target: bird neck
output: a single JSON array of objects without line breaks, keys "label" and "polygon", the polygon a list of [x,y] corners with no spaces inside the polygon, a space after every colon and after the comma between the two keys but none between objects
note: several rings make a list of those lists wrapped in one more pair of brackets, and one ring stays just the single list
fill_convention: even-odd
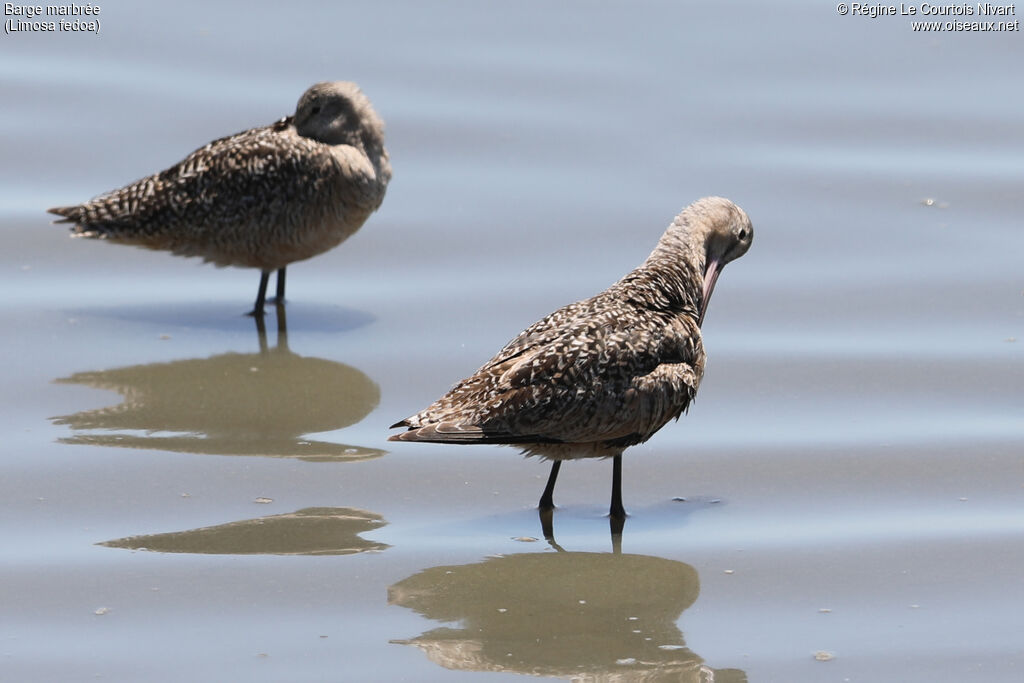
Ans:
[{"label": "bird neck", "polygon": [[693,247],[694,240],[683,239],[687,235],[670,230],[663,236],[654,250],[642,264],[619,282],[629,290],[629,297],[647,307],[697,316],[701,306],[705,256],[703,250]]}]

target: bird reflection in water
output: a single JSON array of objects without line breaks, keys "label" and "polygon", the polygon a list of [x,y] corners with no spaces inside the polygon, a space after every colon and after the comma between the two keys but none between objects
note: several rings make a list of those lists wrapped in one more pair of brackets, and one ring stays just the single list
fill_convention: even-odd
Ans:
[{"label": "bird reflection in water", "polygon": [[260,554],[287,555],[342,555],[385,550],[389,545],[361,538],[359,534],[383,527],[387,524],[379,515],[364,510],[343,508],[306,508],[294,512],[185,531],[134,536],[103,542],[102,546],[169,553],[223,554],[243,555]]},{"label": "bird reflection in water", "polygon": [[437,567],[424,570],[389,587],[388,603],[406,607],[429,619],[457,625],[436,628],[411,639],[390,642],[418,647],[435,663],[452,670],[509,672],[584,681],[665,681],[745,683],[745,673],[736,669],[713,669],[687,647],[676,623],[683,611],[695,602],[699,593],[699,576],[693,566],[673,560],[632,554],[555,551],[493,557],[475,564]]},{"label": "bird reflection in water", "polygon": [[258,353],[226,353],[203,359],[190,359],[125,367],[111,370],[80,372],[55,381],[115,391],[123,397],[119,405],[52,418],[55,424],[68,426],[77,433],[59,440],[64,443],[213,454],[265,455],[315,461],[358,460],[381,456],[386,450],[305,439],[303,435],[348,427],[364,419],[379,403],[380,389],[366,374],[351,366],[319,358],[300,356],[289,350],[284,306],[278,306],[277,346],[269,348],[263,318],[256,318],[260,349]]}]

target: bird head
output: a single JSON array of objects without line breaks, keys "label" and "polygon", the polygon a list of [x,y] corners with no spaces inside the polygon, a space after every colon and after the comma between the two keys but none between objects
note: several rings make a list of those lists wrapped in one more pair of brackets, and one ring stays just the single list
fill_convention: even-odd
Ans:
[{"label": "bird head", "polygon": [[294,117],[294,125],[300,135],[328,144],[349,144],[367,149],[381,145],[383,138],[383,124],[367,98],[355,83],[343,81],[317,83],[310,87],[299,99]]},{"label": "bird head", "polygon": [[703,229],[705,254],[702,293],[698,325],[702,324],[712,294],[719,275],[727,264],[745,254],[751,245],[753,234],[753,226],[747,214],[731,201],[718,197],[710,197],[699,200],[690,206],[687,211],[693,210],[697,216],[697,220]]}]

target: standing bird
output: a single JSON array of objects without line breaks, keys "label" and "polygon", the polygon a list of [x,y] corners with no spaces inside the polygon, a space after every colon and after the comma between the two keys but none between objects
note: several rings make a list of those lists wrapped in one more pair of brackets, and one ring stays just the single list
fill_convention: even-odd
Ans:
[{"label": "standing bird", "polygon": [[409,428],[389,440],[469,444],[508,444],[518,446],[526,456],[536,455],[554,462],[539,505],[542,515],[554,508],[553,491],[562,460],[589,457],[614,458],[610,517],[621,522],[626,516],[621,497],[621,454],[627,447],[645,442],[666,423],[686,410],[696,393],[704,371],[705,359],[700,329],[716,280],[726,264],[747,252],[754,232],[746,213],[726,198],[708,197],[691,204],[676,217],[645,262],[609,288],[594,297],[565,306],[527,328],[469,378],[463,380],[426,409],[391,426]]},{"label": "standing bird", "polygon": [[64,217],[56,223],[73,223],[73,235],[168,251],[181,256],[198,256],[219,266],[253,267],[261,270],[260,286],[252,315],[262,317],[270,272],[277,270],[277,302],[284,301],[286,265],[329,251],[354,233],[381,204],[392,172],[384,145],[384,126],[368,99],[353,82],[316,83],[299,98],[295,114],[271,124],[212,141],[170,168],[76,206],[50,208],[48,212]]}]

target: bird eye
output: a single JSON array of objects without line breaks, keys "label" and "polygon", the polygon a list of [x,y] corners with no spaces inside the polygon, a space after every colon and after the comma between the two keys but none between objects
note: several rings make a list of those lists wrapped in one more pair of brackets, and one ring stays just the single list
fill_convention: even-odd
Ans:
[{"label": "bird eye", "polygon": [[318,114],[321,110],[321,106],[319,105],[314,105],[310,110],[310,114],[314,116]]},{"label": "bird eye", "polygon": [[738,236],[741,241],[745,241],[746,240],[748,235],[748,230],[747,232],[746,228],[742,228],[738,234]]}]

